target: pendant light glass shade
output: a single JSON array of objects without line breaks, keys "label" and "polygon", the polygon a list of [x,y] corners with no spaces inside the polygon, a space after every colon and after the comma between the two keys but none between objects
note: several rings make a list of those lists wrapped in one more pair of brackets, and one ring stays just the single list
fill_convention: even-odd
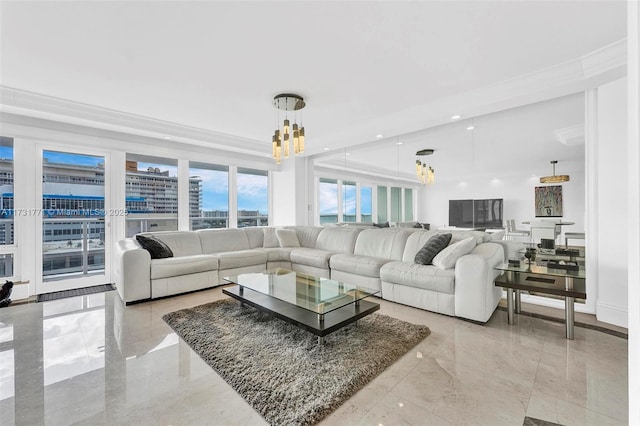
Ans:
[{"label": "pendant light glass shade", "polygon": [[[300,153],[304,153],[305,146],[304,135],[304,127],[295,122],[292,125],[287,116],[285,115],[281,131],[277,123],[279,120],[279,113],[276,122],[276,138],[277,142],[273,149],[273,156],[279,164],[282,157],[289,158],[291,154],[291,141],[293,138],[293,154],[296,155]],[[274,97],[272,105],[278,110],[285,111],[297,111],[303,109],[306,105],[303,98],[297,94],[280,94]]]}]

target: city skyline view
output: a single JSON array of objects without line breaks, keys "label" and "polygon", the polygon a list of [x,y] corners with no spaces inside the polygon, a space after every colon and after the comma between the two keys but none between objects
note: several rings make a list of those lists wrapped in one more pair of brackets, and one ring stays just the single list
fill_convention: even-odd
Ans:
[{"label": "city skyline view", "polygon": [[[190,168],[190,176],[198,176],[202,182],[202,211],[229,211],[228,199],[229,185],[227,171],[200,169]],[[266,176],[238,173],[238,210],[258,211],[262,214],[268,214],[268,185]],[[95,167],[104,162],[104,157],[82,154],[77,154],[53,151],[43,151],[43,158],[50,163],[71,164],[91,167]],[[138,170],[144,172],[150,167],[159,168],[161,172],[168,171],[170,177],[177,178],[177,166],[158,163],[138,162]],[[0,158],[13,160],[13,147],[0,146]]]}]

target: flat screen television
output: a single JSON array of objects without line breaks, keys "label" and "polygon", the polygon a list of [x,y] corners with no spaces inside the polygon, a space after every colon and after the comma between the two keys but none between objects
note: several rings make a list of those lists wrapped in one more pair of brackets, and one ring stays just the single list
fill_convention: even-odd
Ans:
[{"label": "flat screen television", "polygon": [[453,226],[467,228],[503,228],[503,199],[484,199],[482,200],[449,200],[449,226]]}]

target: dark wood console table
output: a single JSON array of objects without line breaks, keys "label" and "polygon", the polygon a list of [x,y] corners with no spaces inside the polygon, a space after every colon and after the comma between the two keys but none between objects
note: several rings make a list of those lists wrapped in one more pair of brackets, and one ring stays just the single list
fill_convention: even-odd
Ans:
[{"label": "dark wood console table", "polygon": [[[494,269],[502,271],[501,275],[496,278],[494,285],[504,287],[507,291],[508,324],[514,325],[514,312],[521,313],[521,290],[549,294],[565,297],[566,339],[574,339],[574,303],[576,298],[586,299],[586,272],[584,268],[576,270],[555,269],[537,265],[533,262],[530,266],[525,260],[518,266],[513,266],[507,263],[500,265]],[[515,310],[514,307],[514,292],[515,294]]]}]

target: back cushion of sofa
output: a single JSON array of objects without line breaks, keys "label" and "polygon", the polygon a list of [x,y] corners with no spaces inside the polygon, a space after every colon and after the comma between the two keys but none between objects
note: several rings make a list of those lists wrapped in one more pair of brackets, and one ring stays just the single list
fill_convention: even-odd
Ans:
[{"label": "back cushion of sofa", "polygon": [[[323,227],[305,226],[285,226],[284,229],[295,229],[298,237],[299,242],[301,247],[310,248],[316,248],[316,244],[318,236],[324,229]],[[276,246],[279,247],[279,244]]]},{"label": "back cushion of sofa", "polygon": [[408,237],[414,232],[411,230],[402,230],[395,228],[389,228],[387,229],[365,229],[358,235],[355,246],[354,254],[359,255],[390,259],[395,260],[401,260],[406,244]]},{"label": "back cushion of sofa", "polygon": [[264,232],[262,227],[248,227],[242,229],[246,234],[248,238],[249,242],[250,248],[254,248],[263,247],[264,236]]},{"label": "back cushion of sofa", "polygon": [[170,231],[166,232],[162,232],[142,233],[142,235],[151,235],[167,244],[173,253],[175,257],[203,254],[200,239],[196,232],[188,231]]},{"label": "back cushion of sofa", "polygon": [[351,227],[334,227],[330,228],[324,228],[319,234],[317,239],[315,248],[317,249],[340,253],[353,253],[354,251],[356,240],[359,233],[362,232],[362,229]]},{"label": "back cushion of sofa", "polygon": [[241,229],[214,229],[212,230],[201,230],[196,232],[200,237],[203,254],[208,254],[244,250],[251,249],[249,239],[246,233]]},{"label": "back cushion of sofa", "polygon": [[402,262],[409,262],[413,263],[417,253],[436,232],[435,231],[421,230],[417,229],[412,233],[410,234],[407,240],[402,257]]}]

